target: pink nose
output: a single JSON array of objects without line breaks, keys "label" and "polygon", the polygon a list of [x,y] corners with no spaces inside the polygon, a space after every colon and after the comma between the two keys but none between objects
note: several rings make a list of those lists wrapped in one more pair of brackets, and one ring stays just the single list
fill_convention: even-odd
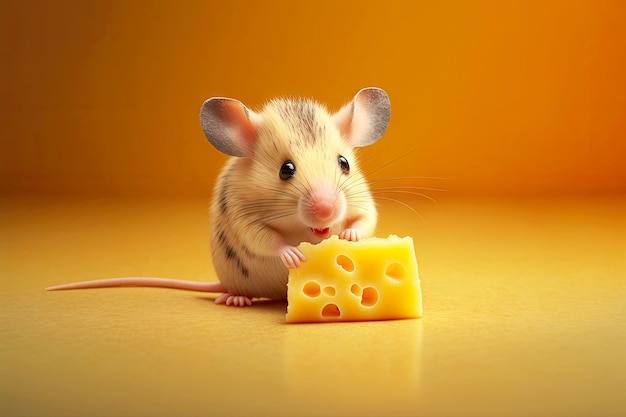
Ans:
[{"label": "pink nose", "polygon": [[314,211],[315,215],[318,219],[323,220],[330,218],[334,213],[334,206],[330,202],[324,201],[318,201],[314,203]]}]

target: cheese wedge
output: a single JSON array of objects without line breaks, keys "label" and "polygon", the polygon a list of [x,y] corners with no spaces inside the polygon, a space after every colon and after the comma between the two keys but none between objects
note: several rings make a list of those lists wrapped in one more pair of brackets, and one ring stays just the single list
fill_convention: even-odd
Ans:
[{"label": "cheese wedge", "polygon": [[412,237],[400,238],[392,234],[387,238],[370,238],[355,242],[341,240],[335,235],[318,244],[302,243],[299,247],[307,259],[299,269],[290,269],[288,285],[288,305],[286,322],[317,322],[379,320],[413,318],[422,317],[422,305],[420,284]]}]

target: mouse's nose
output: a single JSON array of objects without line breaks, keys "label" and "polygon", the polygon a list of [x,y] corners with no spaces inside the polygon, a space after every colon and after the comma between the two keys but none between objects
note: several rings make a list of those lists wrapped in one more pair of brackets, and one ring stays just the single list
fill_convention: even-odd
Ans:
[{"label": "mouse's nose", "polygon": [[314,216],[318,219],[323,221],[329,219],[334,216],[335,210],[335,203],[327,200],[318,200],[313,202],[313,208]]},{"label": "mouse's nose", "polygon": [[331,181],[318,180],[316,181],[310,181],[310,188],[300,201],[299,207],[304,217],[306,223],[310,226],[324,228],[334,223],[344,215],[345,211],[345,201],[342,193],[338,192],[336,187]]}]

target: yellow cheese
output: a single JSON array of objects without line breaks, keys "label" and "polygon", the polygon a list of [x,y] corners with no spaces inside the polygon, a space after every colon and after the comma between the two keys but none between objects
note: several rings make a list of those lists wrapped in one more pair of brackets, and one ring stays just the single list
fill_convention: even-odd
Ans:
[{"label": "yellow cheese", "polygon": [[355,242],[341,240],[335,235],[318,244],[302,243],[299,247],[307,259],[299,269],[290,269],[288,285],[288,308],[286,318],[287,322],[318,322],[341,321],[382,320],[422,317],[421,291],[412,237],[400,238],[392,234],[387,239],[371,238]]}]

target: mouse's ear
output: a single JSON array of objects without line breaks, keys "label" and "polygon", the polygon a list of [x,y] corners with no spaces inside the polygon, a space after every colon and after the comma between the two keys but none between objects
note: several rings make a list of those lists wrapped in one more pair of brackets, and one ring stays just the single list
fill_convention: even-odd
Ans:
[{"label": "mouse's ear", "polygon": [[360,147],[369,145],[375,143],[385,132],[389,123],[390,117],[390,102],[388,96],[385,91],[379,88],[372,87],[362,89],[356,94],[351,102],[345,106],[332,116],[332,120],[341,133],[353,147]]},{"label": "mouse's ear", "polygon": [[232,156],[250,156],[258,135],[257,128],[259,122],[260,116],[248,109],[244,104],[237,100],[228,98],[217,97],[206,100],[201,107],[200,116],[200,122],[205,135],[217,150]]}]

